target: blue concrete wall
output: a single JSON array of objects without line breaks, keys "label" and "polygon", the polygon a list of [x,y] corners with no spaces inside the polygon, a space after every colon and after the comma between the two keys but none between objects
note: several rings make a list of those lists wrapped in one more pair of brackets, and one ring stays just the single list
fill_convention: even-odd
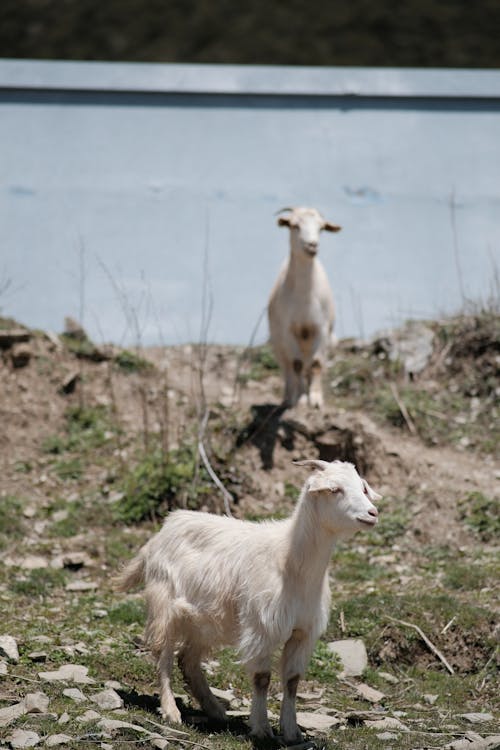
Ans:
[{"label": "blue concrete wall", "polygon": [[[277,227],[274,212],[284,205],[314,205],[344,230],[338,235],[324,235],[320,252],[338,303],[337,335],[367,335],[409,317],[426,317],[457,310],[466,299],[483,300],[489,295],[500,251],[500,72],[284,68],[0,61],[0,278],[13,280],[0,302],[1,311],[32,325],[61,331],[64,314],[80,316],[81,260],[84,264],[84,324],[95,338],[134,344],[136,335],[119,300],[122,293],[137,314],[144,343],[198,340],[206,253],[213,306],[209,339],[223,343],[247,343],[289,245],[286,231]],[[267,337],[264,323],[257,338]]]}]

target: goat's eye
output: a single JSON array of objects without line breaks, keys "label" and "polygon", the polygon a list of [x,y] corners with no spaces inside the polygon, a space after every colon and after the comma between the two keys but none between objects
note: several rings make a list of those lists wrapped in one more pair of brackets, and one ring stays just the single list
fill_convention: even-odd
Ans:
[{"label": "goat's eye", "polygon": [[331,488],[331,492],[334,494],[337,494],[341,492],[342,491],[340,487],[336,486],[332,486]]},{"label": "goat's eye", "polygon": [[366,484],[364,482],[363,485],[363,493],[366,495],[368,495],[368,489]]}]

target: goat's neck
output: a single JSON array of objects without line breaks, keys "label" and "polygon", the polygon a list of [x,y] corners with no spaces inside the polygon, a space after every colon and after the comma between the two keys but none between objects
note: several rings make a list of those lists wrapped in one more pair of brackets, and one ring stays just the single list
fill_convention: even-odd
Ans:
[{"label": "goat's neck", "polygon": [[288,270],[287,274],[289,283],[293,284],[294,288],[300,287],[306,290],[311,288],[311,282],[315,269],[316,262],[315,257],[308,257],[298,243],[295,247],[293,237],[291,241],[290,255],[288,265]]},{"label": "goat's neck", "polygon": [[296,578],[307,580],[308,585],[312,586],[321,584],[328,566],[334,546],[337,540],[336,535],[322,526],[315,511],[315,500],[305,493],[301,498],[290,520],[291,524],[285,564],[285,569]]}]

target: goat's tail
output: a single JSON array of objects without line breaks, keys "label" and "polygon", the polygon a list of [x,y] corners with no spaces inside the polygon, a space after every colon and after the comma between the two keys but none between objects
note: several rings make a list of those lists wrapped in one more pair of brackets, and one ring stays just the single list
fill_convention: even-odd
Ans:
[{"label": "goat's tail", "polygon": [[143,583],[145,579],[145,557],[140,551],[113,579],[113,587],[118,591],[124,592],[136,587]]}]

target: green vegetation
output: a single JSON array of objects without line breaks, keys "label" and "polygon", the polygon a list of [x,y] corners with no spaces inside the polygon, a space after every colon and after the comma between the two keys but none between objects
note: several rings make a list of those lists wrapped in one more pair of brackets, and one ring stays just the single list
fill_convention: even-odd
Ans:
[{"label": "green vegetation", "polygon": [[11,588],[14,593],[27,597],[36,596],[47,597],[51,595],[54,588],[62,587],[67,579],[64,571],[50,568],[37,568],[30,571],[28,575],[24,578],[18,578],[12,583]]},{"label": "green vegetation", "polygon": [[413,426],[420,439],[429,446],[447,444],[475,449],[485,453],[494,453],[500,443],[500,413],[496,391],[499,376],[498,359],[500,348],[500,315],[493,311],[484,311],[471,316],[458,316],[440,323],[430,324],[435,330],[435,350],[428,365],[433,377],[405,377],[402,363],[388,355],[386,342],[382,339],[374,342],[370,347],[352,351],[347,343],[338,350],[329,373],[329,386],[332,402],[349,410],[358,409],[366,411],[379,421],[407,431]]},{"label": "green vegetation", "polygon": [[123,371],[129,373],[144,373],[153,369],[153,364],[136,353],[125,349],[122,349],[114,358],[114,363]]},{"label": "green vegetation", "polygon": [[100,448],[108,441],[109,437],[117,432],[116,428],[107,409],[101,406],[87,407],[76,406],[68,409],[65,415],[65,427],[63,435],[55,435],[45,438],[42,444],[42,450],[47,453],[57,455],[73,451],[83,452]]},{"label": "green vegetation", "polygon": [[165,455],[159,448],[150,451],[142,457],[135,467],[124,477],[122,485],[124,496],[116,507],[116,514],[118,518],[129,523],[154,518],[175,507],[199,508],[211,489],[211,485],[205,469],[199,466],[196,449],[189,444],[185,444]]},{"label": "green vegetation", "polygon": [[484,496],[481,492],[469,492],[469,493],[459,501],[459,517],[471,528],[476,532],[481,540],[488,542],[492,542],[499,539],[500,533],[500,500]]},{"label": "green vegetation", "polygon": [[263,345],[245,350],[242,356],[241,365],[237,378],[239,383],[243,385],[251,380],[258,381],[262,380],[271,374],[279,371],[279,367],[276,361],[273,353],[269,346]]},{"label": "green vegetation", "polygon": [[22,515],[23,502],[18,498],[13,496],[7,496],[0,499],[0,550],[6,547],[8,543],[14,542],[22,537],[24,525]]}]

